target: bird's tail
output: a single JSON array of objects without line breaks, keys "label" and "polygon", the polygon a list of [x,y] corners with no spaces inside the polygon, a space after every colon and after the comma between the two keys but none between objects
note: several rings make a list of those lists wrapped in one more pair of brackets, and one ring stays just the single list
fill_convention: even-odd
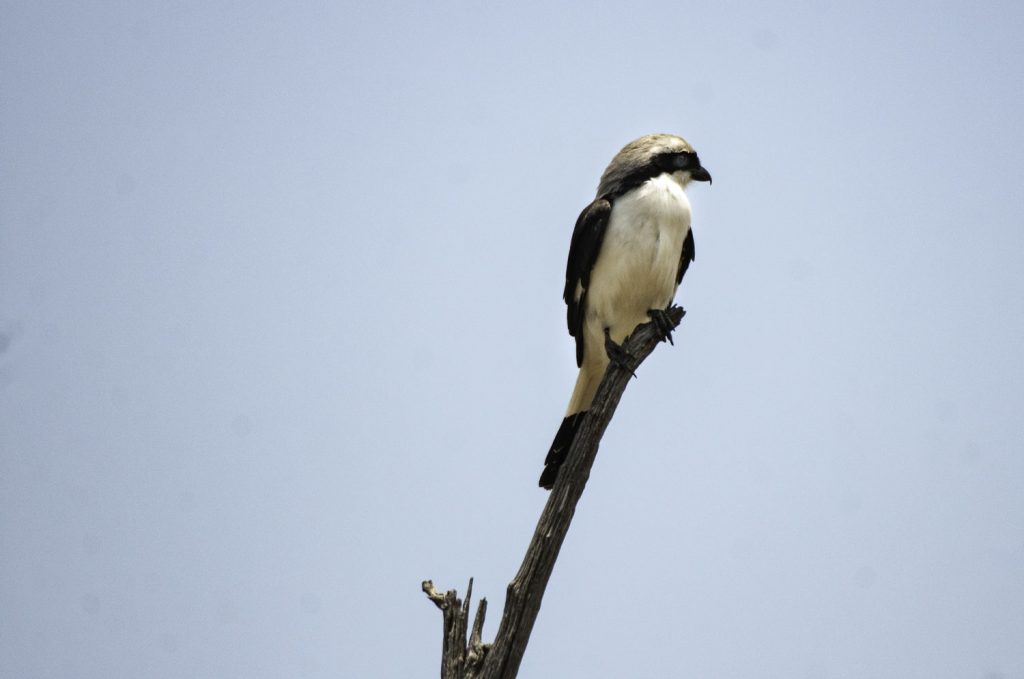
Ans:
[{"label": "bird's tail", "polygon": [[567,456],[570,447],[578,430],[586,411],[582,411],[566,416],[563,420],[545,459],[545,466],[539,480],[539,486],[548,490],[552,488],[560,468]]},{"label": "bird's tail", "polygon": [[545,466],[539,481],[541,487],[550,490],[566,457],[584,416],[593,400],[607,364],[607,360],[604,353],[600,353],[598,361],[584,361],[579,372],[565,416],[550,448],[545,460]]}]

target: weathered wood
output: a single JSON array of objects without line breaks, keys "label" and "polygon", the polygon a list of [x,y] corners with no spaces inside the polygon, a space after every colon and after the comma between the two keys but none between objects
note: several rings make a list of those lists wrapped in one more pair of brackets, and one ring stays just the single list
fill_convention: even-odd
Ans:
[{"label": "weathered wood", "polygon": [[[423,591],[443,612],[444,637],[441,679],[513,679],[517,674],[553,568],[590,474],[600,442],[632,374],[663,339],[663,334],[652,321],[638,327],[622,345],[630,358],[622,368],[612,363],[606,371],[590,409],[583,420],[548,498],[520,568],[507,588],[504,611],[493,643],[489,645],[479,642],[486,609],[486,600],[481,600],[467,647],[466,633],[472,586],[471,579],[464,605],[457,597],[454,589],[441,596],[430,581],[423,582]],[[686,311],[674,306],[666,311],[674,329],[680,323]]]},{"label": "weathered wood", "polygon": [[472,595],[473,578],[469,579],[465,601],[458,599],[456,590],[449,590],[443,594],[439,593],[431,580],[422,581],[422,589],[428,597],[443,612],[443,638],[441,672],[442,679],[452,679],[476,676],[490,646],[481,642],[480,638],[487,607],[486,598],[480,600],[468,647],[466,637],[469,608]]}]

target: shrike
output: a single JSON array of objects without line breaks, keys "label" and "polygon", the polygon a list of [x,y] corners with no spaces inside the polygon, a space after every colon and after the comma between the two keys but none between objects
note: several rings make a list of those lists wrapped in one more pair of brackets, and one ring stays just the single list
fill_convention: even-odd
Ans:
[{"label": "shrike", "polygon": [[635,139],[620,150],[602,174],[595,199],[578,217],[570,244],[564,292],[569,333],[575,338],[579,374],[564,418],[547,455],[539,486],[550,490],[586,411],[590,406],[610,360],[620,364],[626,358],[620,344],[639,325],[653,319],[670,341],[672,326],[665,313],[694,255],[690,205],[684,190],[691,181],[711,181],[711,177],[688,142],[676,135],[654,134]]}]

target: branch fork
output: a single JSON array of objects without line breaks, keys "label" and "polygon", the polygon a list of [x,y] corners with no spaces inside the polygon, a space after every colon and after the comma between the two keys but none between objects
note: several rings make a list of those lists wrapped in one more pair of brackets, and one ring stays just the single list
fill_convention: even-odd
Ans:
[{"label": "branch fork", "polygon": [[507,588],[504,611],[493,644],[485,644],[480,641],[487,607],[486,599],[480,600],[468,640],[466,636],[473,580],[469,580],[465,601],[458,599],[456,590],[439,593],[430,580],[423,581],[422,588],[427,596],[443,613],[442,679],[512,679],[516,676],[551,573],[594,462],[599,444],[629,381],[639,366],[680,323],[686,312],[680,307],[671,305],[656,319],[641,325],[621,344],[624,351],[622,366],[612,361],[606,371],[590,409],[586,413],[550,493],[520,568]]}]

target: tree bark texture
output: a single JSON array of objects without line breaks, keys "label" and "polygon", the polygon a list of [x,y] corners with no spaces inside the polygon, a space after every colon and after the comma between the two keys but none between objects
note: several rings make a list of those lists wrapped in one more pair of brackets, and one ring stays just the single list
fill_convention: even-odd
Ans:
[{"label": "tree bark texture", "polygon": [[[516,677],[553,568],[590,474],[600,442],[630,378],[664,337],[654,322],[650,322],[637,327],[622,345],[629,356],[623,367],[611,363],[606,371],[593,402],[582,422],[550,493],[520,568],[507,588],[504,611],[493,644],[483,644],[480,638],[486,612],[486,599],[480,599],[469,640],[466,636],[472,588],[470,579],[464,603],[453,589],[440,594],[430,580],[422,582],[422,590],[443,612],[442,679],[511,679]],[[686,311],[674,305],[666,311],[674,327],[678,326]]]}]

